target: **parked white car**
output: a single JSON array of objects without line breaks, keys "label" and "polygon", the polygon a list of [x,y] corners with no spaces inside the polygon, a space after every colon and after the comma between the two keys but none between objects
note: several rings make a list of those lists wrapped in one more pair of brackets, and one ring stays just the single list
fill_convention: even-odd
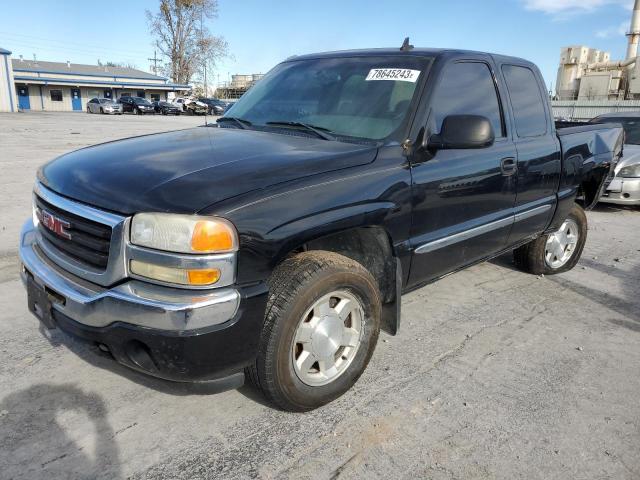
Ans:
[{"label": "parked white car", "polygon": [[86,109],[88,113],[113,114],[121,115],[123,112],[122,105],[119,104],[110,99],[104,98],[94,98],[87,102]]},{"label": "parked white car", "polygon": [[640,206],[640,112],[608,113],[595,118],[590,122],[595,123],[613,122],[622,124],[625,132],[625,141],[622,159],[618,163],[615,169],[615,177],[603,195],[600,201],[609,203]]},{"label": "parked white car", "polygon": [[206,114],[208,110],[208,106],[204,103],[188,97],[177,97],[172,103],[182,110],[184,112],[190,114]]}]

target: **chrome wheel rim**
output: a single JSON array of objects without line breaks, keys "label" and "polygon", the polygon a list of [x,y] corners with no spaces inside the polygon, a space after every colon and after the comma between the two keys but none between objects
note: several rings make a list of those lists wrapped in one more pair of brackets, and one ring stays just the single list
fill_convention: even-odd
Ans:
[{"label": "chrome wheel rim", "polygon": [[321,386],[332,382],[346,371],[354,359],[361,344],[362,333],[364,326],[364,310],[359,300],[352,294],[344,290],[338,290],[325,295],[316,301],[305,313],[297,326],[292,345],[292,361],[295,372],[302,383],[311,386]]},{"label": "chrome wheel rim", "polygon": [[579,237],[579,228],[576,222],[571,219],[567,219],[562,225],[559,230],[553,233],[548,236],[545,248],[545,261],[548,266],[553,269],[558,269],[565,265],[571,258],[575,250]]}]

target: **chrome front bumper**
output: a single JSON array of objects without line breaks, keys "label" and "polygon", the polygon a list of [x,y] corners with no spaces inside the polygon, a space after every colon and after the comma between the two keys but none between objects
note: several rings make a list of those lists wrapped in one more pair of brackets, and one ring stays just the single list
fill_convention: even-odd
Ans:
[{"label": "chrome front bumper", "polygon": [[42,253],[36,242],[37,232],[32,220],[27,220],[21,232],[19,253],[22,264],[21,278],[26,285],[29,274],[39,286],[51,291],[52,308],[83,325],[94,327],[104,327],[116,322],[122,322],[137,326],[169,331],[190,331],[224,323],[234,318],[240,303],[240,294],[236,289],[228,287],[211,290],[190,290],[161,286],[133,279],[127,280],[111,288],[105,288],[72,275],[55,264]]},{"label": "chrome front bumper", "polygon": [[616,177],[608,187],[606,193],[601,197],[600,201],[610,203],[625,205],[640,205],[640,178],[624,178]]}]

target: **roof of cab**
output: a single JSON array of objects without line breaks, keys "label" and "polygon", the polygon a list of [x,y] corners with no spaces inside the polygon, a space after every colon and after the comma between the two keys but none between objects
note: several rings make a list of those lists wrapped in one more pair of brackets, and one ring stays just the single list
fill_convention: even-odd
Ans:
[{"label": "roof of cab", "polygon": [[510,62],[524,63],[533,65],[533,63],[524,59],[486,52],[467,50],[444,48],[413,48],[407,51],[402,51],[398,48],[373,48],[371,49],[363,49],[321,52],[289,57],[286,61],[327,58],[367,57],[368,56],[404,56],[435,57],[443,55],[488,55],[500,62]]}]

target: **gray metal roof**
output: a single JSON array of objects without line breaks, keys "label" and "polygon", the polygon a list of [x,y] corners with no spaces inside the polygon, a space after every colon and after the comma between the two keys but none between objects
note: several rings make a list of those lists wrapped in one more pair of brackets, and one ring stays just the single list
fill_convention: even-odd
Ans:
[{"label": "gray metal roof", "polygon": [[47,73],[70,74],[94,76],[109,76],[127,78],[155,80],[166,80],[166,78],[132,68],[77,64],[73,63],[59,62],[24,60],[13,58],[12,63],[13,71],[23,71]]}]

